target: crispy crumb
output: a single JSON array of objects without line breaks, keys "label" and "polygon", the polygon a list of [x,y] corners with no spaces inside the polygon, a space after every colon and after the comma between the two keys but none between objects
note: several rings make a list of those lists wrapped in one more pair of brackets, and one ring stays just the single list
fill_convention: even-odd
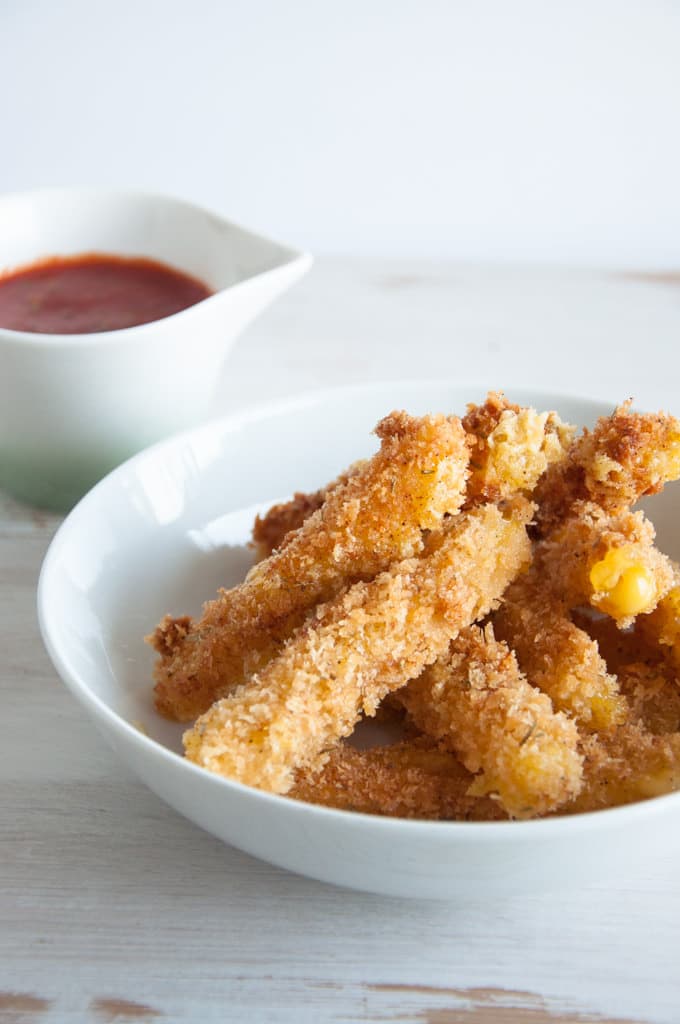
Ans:
[{"label": "crispy crumb", "polygon": [[417,819],[502,820],[507,816],[498,802],[488,797],[470,795],[469,790],[474,778],[453,754],[440,748],[428,737],[421,736],[384,747],[358,750],[343,742],[331,749],[323,766],[296,775],[295,785],[288,795],[294,798],[340,809],[365,813]]},{"label": "crispy crumb", "polygon": [[[401,817],[482,821],[598,810],[680,789],[680,569],[655,547],[654,527],[630,505],[680,475],[680,422],[667,414],[637,415],[627,402],[578,437],[556,414],[519,407],[493,391],[482,404],[469,406],[464,418],[390,413],[377,427],[381,450],[313,494],[298,494],[255,520],[252,543],[262,558],[242,584],[208,602],[200,619],[165,617],[150,639],[159,656],[155,669],[157,709],[172,718],[197,722],[184,736],[187,757],[207,769],[261,788],[337,808]],[[347,742],[358,720],[378,716],[404,737],[390,745],[359,751]]]},{"label": "crispy crumb", "polygon": [[629,400],[617,408],[611,416],[600,418],[593,431],[585,430],[572,444],[565,460],[550,467],[539,483],[535,497],[539,505],[537,520],[540,532],[545,534],[568,515],[576,502],[589,501],[614,514],[626,510],[644,496],[656,493],[669,481],[677,479],[680,474],[680,421],[664,413],[642,414],[631,412]]},{"label": "crispy crumb", "polygon": [[314,767],[328,747],[352,732],[361,714],[373,715],[383,697],[407,683],[446,651],[449,643],[463,628],[488,613],[530,557],[526,526],[532,514],[532,505],[520,500],[503,510],[492,504],[452,518],[443,529],[430,535],[424,555],[398,563],[369,582],[359,582],[329,604],[318,607],[314,615],[269,665],[236,693],[216,703],[184,736],[186,754],[191,760],[218,773],[274,792],[285,793],[292,787],[296,770]]},{"label": "crispy crumb", "polygon": [[375,428],[382,444],[377,454],[327,494],[326,500],[276,552],[252,568],[245,581],[205,605],[200,621],[164,620],[149,640],[160,656],[155,668],[157,709],[166,716],[185,721],[191,720],[268,663],[316,604],[331,599],[350,583],[374,577],[395,561],[416,556],[423,550],[424,532],[440,526],[445,516],[456,513],[463,502],[469,459],[466,436],[459,419],[440,415],[415,418],[404,412],[392,412]]},{"label": "crispy crumb", "polygon": [[577,751],[578,733],[575,723],[560,712],[554,711],[549,697],[532,686],[520,670],[513,652],[501,641],[496,640],[490,625],[483,630],[473,626],[461,632],[444,656],[430,666],[399,694],[412,719],[421,730],[456,753],[475,779],[470,792],[480,796],[494,794],[509,816],[520,818],[534,817],[552,811],[578,794],[581,785],[582,757]]}]

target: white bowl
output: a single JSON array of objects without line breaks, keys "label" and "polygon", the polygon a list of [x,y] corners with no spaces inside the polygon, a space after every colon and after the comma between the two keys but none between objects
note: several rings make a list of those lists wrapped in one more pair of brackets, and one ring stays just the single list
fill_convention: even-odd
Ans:
[{"label": "white bowl", "polygon": [[24,265],[43,257],[97,251],[160,260],[204,281],[216,294],[165,319],[121,330],[80,335],[48,335],[0,328],[0,486],[31,502],[58,508],[70,507],[102,474],[151,442],[206,418],[222,363],[240,330],[310,267],[311,257],[252,233],[206,210],[178,199],[132,191],[75,188],[51,189],[0,197],[0,271]]},{"label": "white bowl", "polygon": [[[505,894],[567,886],[633,871],[657,849],[680,848],[680,793],[613,810],[533,822],[469,823],[407,821],[329,810],[261,792],[208,773],[180,757],[182,728],[160,719],[151,702],[152,653],[141,640],[166,612],[195,614],[219,586],[240,580],[252,559],[246,545],[254,513],[297,489],[311,489],[335,476],[340,469],[375,447],[369,433],[380,416],[397,406],[419,414],[429,410],[463,411],[466,401],[480,400],[484,389],[431,382],[381,385],[327,392],[227,418],[154,446],[117,469],[89,493],[64,522],[46,556],[39,583],[38,604],[43,639],[60,675],[125,763],[181,814],[223,840],[272,863],[324,881],[385,894],[466,899],[494,899]],[[533,392],[514,392],[510,398],[541,408],[557,408],[566,419],[587,425],[615,404]],[[671,487],[653,500],[652,508],[666,516],[660,542],[672,556],[680,555],[680,535]]]}]

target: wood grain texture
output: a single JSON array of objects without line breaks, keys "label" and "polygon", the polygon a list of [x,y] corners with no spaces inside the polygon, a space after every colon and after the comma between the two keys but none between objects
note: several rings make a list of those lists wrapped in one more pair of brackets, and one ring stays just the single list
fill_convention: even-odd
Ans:
[{"label": "wood grain texture", "polygon": [[[677,1024],[680,993],[678,938],[680,883],[677,864],[663,852],[627,885],[603,883],[550,897],[509,897],[502,904],[454,905],[403,901],[340,891],[278,870],[229,848],[177,816],[115,760],[57,678],[41,645],[35,613],[35,589],[41,560],[59,519],[0,499],[0,780],[0,1024],[142,1021],[411,1022],[415,1024],[612,1024],[626,1021]],[[625,395],[633,385],[654,404],[665,405],[674,386],[680,306],[671,289],[646,288],[605,275],[502,272],[440,266],[336,263],[323,264],[239,342],[219,391],[222,408],[315,387],[383,377],[465,375],[497,386],[523,379],[532,365],[537,385],[584,389]]]},{"label": "wood grain texture", "polygon": [[373,986],[380,991],[392,991],[407,994],[417,993],[448,1004],[424,1009],[417,1017],[426,1024],[642,1024],[628,1018],[619,1020],[575,1008],[553,1009],[543,997],[531,992],[489,988],[445,989],[423,986],[395,985],[391,986]]}]

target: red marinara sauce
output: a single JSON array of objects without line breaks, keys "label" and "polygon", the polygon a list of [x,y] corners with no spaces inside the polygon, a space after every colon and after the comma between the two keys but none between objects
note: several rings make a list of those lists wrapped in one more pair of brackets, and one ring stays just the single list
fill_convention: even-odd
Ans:
[{"label": "red marinara sauce", "polygon": [[213,293],[204,283],[160,262],[144,258],[132,258],[96,253],[47,258],[29,266],[0,274],[0,327],[21,331],[52,334],[79,334],[116,330],[158,320],[198,303]]}]

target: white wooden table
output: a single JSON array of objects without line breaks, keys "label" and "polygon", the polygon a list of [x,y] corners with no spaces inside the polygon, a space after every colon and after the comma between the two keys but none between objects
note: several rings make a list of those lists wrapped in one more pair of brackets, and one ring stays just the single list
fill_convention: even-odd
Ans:
[{"label": "white wooden table", "polygon": [[[40,643],[34,607],[38,569],[58,519],[0,499],[0,784],[0,1023],[149,1021],[418,1022],[422,1024],[509,1024],[630,1020],[668,1024],[680,1022],[680,869],[662,852],[650,868],[621,886],[601,883],[574,893],[466,907],[380,898],[336,890],[260,863],[204,834],[166,807],[103,748],[83,712],[60,683]],[[323,386],[384,378],[451,376],[509,390],[518,383],[623,398],[633,393],[641,406],[680,409],[675,393],[680,365],[680,278],[474,269],[443,265],[367,264],[321,259],[308,279],[277,305],[239,341],[220,387],[216,411]]]}]

